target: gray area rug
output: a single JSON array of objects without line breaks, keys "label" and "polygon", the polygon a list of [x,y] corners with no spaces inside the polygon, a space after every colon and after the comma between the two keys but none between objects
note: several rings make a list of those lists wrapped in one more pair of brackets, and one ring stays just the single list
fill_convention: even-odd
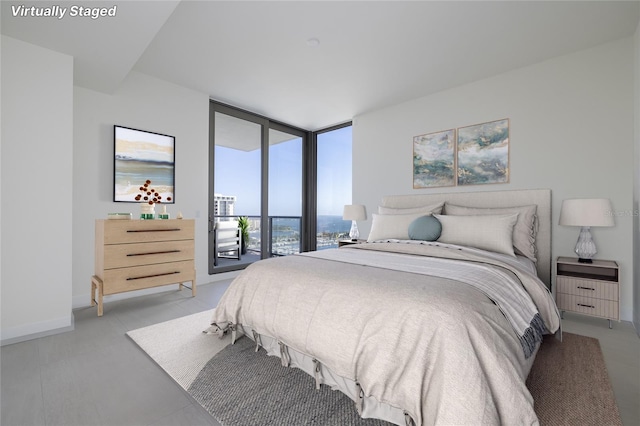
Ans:
[{"label": "gray area rug", "polygon": [[331,390],[329,386],[321,386],[320,390],[315,390],[315,382],[313,378],[297,368],[283,368],[278,357],[268,356],[263,348],[256,352],[254,342],[246,337],[242,337],[233,345],[229,345],[210,360],[188,389],[189,393],[223,425],[245,425],[249,424],[265,426],[298,425],[342,425],[346,426],[365,425],[370,426],[391,425],[387,422],[370,419],[363,419],[358,415],[353,401],[340,392]]},{"label": "gray area rug", "polygon": [[[262,348],[256,354],[254,342],[247,338],[240,338],[235,345],[230,345],[229,336],[222,339],[202,333],[212,316],[212,310],[132,331],[127,334],[156,362],[214,417],[224,426],[267,425],[390,425],[386,422],[358,417],[354,403],[348,397],[323,385],[316,391],[314,379],[299,369],[282,367],[278,358],[268,356]],[[563,343],[558,342],[551,336],[546,336],[527,381],[527,385],[534,398],[536,412],[542,425],[609,425],[613,426],[622,425],[598,340],[564,332]]]}]

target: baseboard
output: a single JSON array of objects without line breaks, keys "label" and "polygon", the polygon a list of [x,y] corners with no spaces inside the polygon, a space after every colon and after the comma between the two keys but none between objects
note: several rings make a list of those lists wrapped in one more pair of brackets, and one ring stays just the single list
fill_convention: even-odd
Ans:
[{"label": "baseboard", "polygon": [[[177,284],[170,285],[122,293],[106,296],[104,296],[104,303],[132,298],[147,295],[155,294],[174,290],[177,288]],[[211,275],[206,274],[200,275],[196,275],[196,286],[208,284],[233,278],[239,274],[239,271],[233,271],[233,272]],[[86,308],[91,306],[91,299],[90,288],[87,288],[87,293],[73,296],[72,299],[72,309]]]},{"label": "baseboard", "polygon": [[0,346],[3,346],[48,336],[70,331],[74,330],[74,316],[72,312],[69,317],[60,318],[53,320],[41,321],[41,322],[26,324],[20,326],[2,329],[0,340]]}]

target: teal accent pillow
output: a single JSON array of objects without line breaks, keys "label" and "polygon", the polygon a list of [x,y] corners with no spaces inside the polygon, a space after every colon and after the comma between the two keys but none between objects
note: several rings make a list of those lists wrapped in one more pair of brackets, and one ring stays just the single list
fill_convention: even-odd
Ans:
[{"label": "teal accent pillow", "polygon": [[408,233],[411,240],[435,241],[439,238],[442,230],[442,225],[436,218],[430,215],[419,217],[412,221],[409,226]]}]

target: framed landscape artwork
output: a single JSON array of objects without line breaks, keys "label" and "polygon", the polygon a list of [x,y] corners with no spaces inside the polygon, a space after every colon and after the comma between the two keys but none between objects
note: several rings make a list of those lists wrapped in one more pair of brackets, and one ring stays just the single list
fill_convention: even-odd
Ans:
[{"label": "framed landscape artwork", "polygon": [[416,136],[413,139],[413,189],[465,185],[509,183],[509,119],[503,119],[469,126]]},{"label": "framed landscape artwork", "polygon": [[151,186],[160,196],[163,203],[173,203],[175,199],[174,190],[175,168],[175,137],[167,135],[114,125],[114,202],[138,202],[134,199],[140,192],[140,187],[144,185],[147,180],[151,180]]},{"label": "framed landscape artwork", "polygon": [[457,181],[458,185],[509,183],[509,119],[505,119],[459,128],[457,132]]},{"label": "framed landscape artwork", "polygon": [[455,174],[455,129],[442,131],[423,135],[415,136],[413,140],[413,186],[415,189],[420,188],[426,188],[452,186],[456,185]]}]

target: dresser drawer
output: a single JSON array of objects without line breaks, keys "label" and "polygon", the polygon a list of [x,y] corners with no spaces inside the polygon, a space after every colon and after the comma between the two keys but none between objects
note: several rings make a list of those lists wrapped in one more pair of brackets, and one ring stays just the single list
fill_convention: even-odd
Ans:
[{"label": "dresser drawer", "polygon": [[104,271],[104,277],[100,277],[103,281],[103,293],[105,295],[148,288],[169,284],[180,283],[188,281],[194,281],[195,277],[194,260],[175,262],[125,268],[112,269]]},{"label": "dresser drawer", "polygon": [[566,294],[599,299],[604,299],[612,301],[619,301],[618,297],[619,287],[617,283],[595,280],[591,280],[580,278],[576,278],[564,276],[557,276],[557,292]]},{"label": "dresser drawer", "polygon": [[146,243],[136,243],[128,244],[108,245],[104,247],[104,269],[109,269],[162,263],[189,260],[194,259],[194,246],[193,241],[187,240],[179,240],[177,241],[166,241]]},{"label": "dresser drawer", "polygon": [[557,305],[559,310],[576,312],[610,319],[619,320],[619,315],[618,302],[616,301],[607,300],[585,297],[574,295],[561,293],[557,293]]},{"label": "dresser drawer", "polygon": [[194,240],[194,221],[172,220],[107,220],[102,222],[103,242],[106,245],[114,244],[164,241],[179,240]]}]

